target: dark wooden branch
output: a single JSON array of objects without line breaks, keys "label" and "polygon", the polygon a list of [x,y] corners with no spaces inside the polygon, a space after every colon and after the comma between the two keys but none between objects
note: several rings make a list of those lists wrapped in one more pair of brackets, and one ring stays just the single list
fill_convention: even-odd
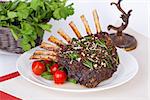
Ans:
[{"label": "dark wooden branch", "polygon": [[116,30],[118,35],[122,35],[122,31],[125,30],[128,25],[129,21],[129,18],[131,14],[132,10],[129,10],[127,14],[124,10],[123,10],[121,6],[121,1],[123,0],[119,0],[118,3],[112,2],[111,5],[115,5],[121,13],[122,13],[120,18],[124,21],[123,22],[120,27],[116,27],[112,25],[109,25],[108,28],[107,26],[108,30],[114,29],[112,30]]}]

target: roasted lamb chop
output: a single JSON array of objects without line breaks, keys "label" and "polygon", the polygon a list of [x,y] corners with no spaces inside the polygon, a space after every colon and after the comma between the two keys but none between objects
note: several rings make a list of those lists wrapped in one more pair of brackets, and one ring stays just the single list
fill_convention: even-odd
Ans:
[{"label": "roasted lamb chop", "polygon": [[108,33],[104,32],[101,31],[101,29],[98,16],[96,10],[93,11],[94,20],[97,32],[96,34],[92,34],[91,30],[86,19],[84,15],[81,16],[81,19],[86,29],[86,31],[88,35],[82,37],[79,31],[73,22],[68,23],[72,29],[75,33],[78,38],[79,39],[74,38],[70,38],[62,29],[58,30],[58,34],[59,34],[69,43],[67,44],[63,43],[62,41],[53,36],[50,36],[48,40],[53,43],[57,45],[56,46],[48,43],[43,42],[40,47],[45,49],[47,50],[39,50],[35,51],[35,52],[31,58],[31,59],[46,60],[51,60],[56,61],[59,65],[59,66],[63,67],[67,70],[67,74],[69,78],[75,79],[78,83],[85,86],[89,88],[93,88],[97,86],[100,82],[109,78],[112,77],[113,73],[117,71],[117,68],[119,64],[119,58],[117,52],[117,50],[112,42]]}]

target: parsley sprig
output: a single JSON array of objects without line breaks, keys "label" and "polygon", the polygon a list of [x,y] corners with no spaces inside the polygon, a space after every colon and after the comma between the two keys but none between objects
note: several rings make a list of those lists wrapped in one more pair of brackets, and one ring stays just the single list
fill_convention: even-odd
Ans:
[{"label": "parsley sprig", "polygon": [[36,46],[36,42],[37,38],[42,38],[45,30],[46,31],[51,32],[50,28],[51,30],[52,25],[46,22],[48,22],[52,19],[56,20],[65,19],[74,13],[73,4],[67,5],[66,4],[67,0],[30,0],[32,1],[24,0],[25,1],[18,0],[14,0],[16,1],[0,2],[0,26],[9,28],[13,36],[16,41],[20,41],[20,45],[24,51],[30,50],[32,48]]}]

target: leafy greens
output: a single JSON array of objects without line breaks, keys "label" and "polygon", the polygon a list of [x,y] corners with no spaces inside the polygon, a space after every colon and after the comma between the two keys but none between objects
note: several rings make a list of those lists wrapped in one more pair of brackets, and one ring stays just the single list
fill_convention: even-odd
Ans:
[{"label": "leafy greens", "polygon": [[50,32],[51,30],[52,25],[47,22],[52,19],[56,20],[65,19],[69,16],[74,14],[73,4],[67,5],[66,4],[67,0],[31,0],[30,2],[27,0],[22,1],[20,0],[14,0],[16,1],[12,1],[0,2],[0,26],[2,27],[6,27],[10,29],[13,36],[16,41],[20,40],[20,45],[24,51],[30,50],[32,48],[36,46],[36,42],[37,38],[42,38],[44,33],[44,31],[46,31]]}]

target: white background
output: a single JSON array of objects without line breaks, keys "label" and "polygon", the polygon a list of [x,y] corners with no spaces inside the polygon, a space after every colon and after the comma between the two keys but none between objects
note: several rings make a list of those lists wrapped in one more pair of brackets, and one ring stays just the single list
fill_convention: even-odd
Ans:
[{"label": "white background", "polygon": [[[116,0],[68,0],[71,2],[78,2],[76,3],[75,4],[75,12],[74,16],[68,18],[67,21],[64,22],[64,21],[55,22],[53,28],[53,30],[58,30],[58,28],[65,28],[63,29],[69,28],[68,22],[69,23],[70,21],[74,21],[74,23],[78,25],[78,29],[80,30],[82,34],[86,32],[85,31],[82,23],[80,19],[81,14],[84,14],[89,22],[90,26],[94,32],[95,28],[92,15],[92,10],[97,8],[100,19],[101,26],[103,30],[103,31],[107,31],[107,26],[110,24],[117,25],[115,24],[120,25],[119,23],[120,23],[123,21],[119,18],[121,13],[120,13],[114,5],[112,6],[110,6],[110,2],[114,1],[118,1]],[[130,18],[129,24],[128,28],[129,27],[138,32],[146,36],[149,36],[150,38],[150,33],[148,33],[148,0],[123,0],[122,5],[123,9],[125,9],[125,11],[132,9],[133,11]],[[67,25],[62,27],[62,24],[60,23],[67,23],[65,24]],[[72,35],[71,30],[67,31]],[[54,33],[55,35],[55,31],[53,31]],[[50,22],[53,23],[53,21]],[[90,8],[89,6],[90,4]],[[81,3],[78,3],[79,2]]]}]

